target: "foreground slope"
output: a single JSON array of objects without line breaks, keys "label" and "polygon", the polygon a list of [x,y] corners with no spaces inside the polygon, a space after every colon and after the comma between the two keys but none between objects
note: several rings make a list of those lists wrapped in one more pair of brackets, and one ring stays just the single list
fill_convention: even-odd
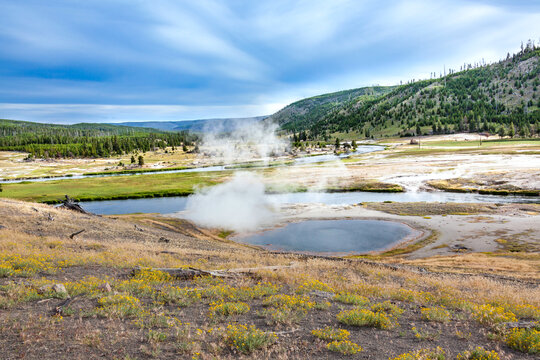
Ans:
[{"label": "foreground slope", "polygon": [[[116,359],[239,358],[343,358],[342,352],[360,350],[358,357],[386,359],[427,349],[452,359],[458,354],[479,346],[488,351],[496,351],[502,359],[532,359],[539,346],[534,330],[509,330],[517,318],[527,321],[540,319],[540,292],[537,281],[515,279],[507,276],[451,275],[421,271],[415,268],[351,259],[336,259],[269,253],[235,244],[179,220],[139,215],[108,218],[79,214],[45,205],[0,200],[0,308],[0,346],[3,358],[50,359],[107,358]],[[175,279],[163,272],[153,270],[131,271],[135,266],[152,267],[191,267],[207,269],[238,269],[228,278]],[[517,257],[508,265],[518,268],[521,260]],[[321,339],[327,336],[339,339],[334,343]],[[85,232],[69,237],[83,228]]]}]

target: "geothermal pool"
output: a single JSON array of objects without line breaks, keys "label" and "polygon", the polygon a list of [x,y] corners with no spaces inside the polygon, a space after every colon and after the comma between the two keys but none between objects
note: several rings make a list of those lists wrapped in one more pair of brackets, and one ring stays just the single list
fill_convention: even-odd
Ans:
[{"label": "geothermal pool", "polygon": [[383,250],[406,239],[420,235],[420,233],[406,225],[398,222],[378,220],[309,220],[290,224],[281,228],[270,230],[250,236],[233,238],[234,241],[260,246],[270,250],[290,252],[323,253],[339,255],[361,253]]}]

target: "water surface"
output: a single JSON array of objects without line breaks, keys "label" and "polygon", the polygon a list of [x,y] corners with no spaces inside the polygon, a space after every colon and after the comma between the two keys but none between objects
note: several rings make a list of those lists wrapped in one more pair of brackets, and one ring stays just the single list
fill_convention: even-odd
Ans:
[{"label": "water surface", "polygon": [[[276,204],[314,204],[319,203],[329,205],[350,205],[365,202],[381,202],[385,201],[404,202],[445,202],[468,203],[540,203],[540,197],[533,197],[490,195],[484,195],[472,193],[454,193],[438,191],[434,192],[415,192],[393,193],[359,192],[327,193],[310,192],[300,193],[272,194],[267,195],[269,202]],[[136,213],[152,213],[169,214],[185,210],[188,198],[184,196],[176,197],[130,199],[124,200],[99,201],[81,202],[82,207],[91,212],[104,215]]]},{"label": "water surface", "polygon": [[290,252],[325,253],[339,254],[348,253],[362,253],[382,250],[397,243],[416,232],[416,231],[401,223],[389,221],[375,220],[308,220],[300,222],[288,224],[284,227],[245,237],[236,237],[231,240],[244,243],[261,246],[270,250]]}]

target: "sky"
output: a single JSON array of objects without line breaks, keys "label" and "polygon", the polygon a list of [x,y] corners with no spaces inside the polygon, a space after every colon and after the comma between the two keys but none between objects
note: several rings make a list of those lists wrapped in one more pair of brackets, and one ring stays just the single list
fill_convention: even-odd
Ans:
[{"label": "sky", "polygon": [[0,118],[59,123],[143,121],[159,121],[258,116],[270,114],[299,99],[324,93],[372,85],[393,85],[413,79],[428,78],[432,72],[441,73],[445,67],[457,69],[464,63],[497,61],[510,53],[518,51],[521,43],[531,39],[540,44],[540,1],[466,0],[331,0],[256,0],[184,0],[95,0],[89,1],[63,0],[0,0]]}]

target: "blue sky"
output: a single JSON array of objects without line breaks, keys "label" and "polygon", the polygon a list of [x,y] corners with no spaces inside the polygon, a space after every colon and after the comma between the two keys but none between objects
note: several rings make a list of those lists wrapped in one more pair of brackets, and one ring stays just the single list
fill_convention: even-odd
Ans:
[{"label": "blue sky", "polygon": [[0,0],[0,118],[59,123],[167,120],[252,116],[269,114],[298,99],[323,93],[375,84],[390,85],[411,79],[426,78],[434,71],[440,73],[444,66],[458,69],[463,62],[496,61],[519,48],[521,42],[530,38],[540,43],[540,1],[412,0],[408,1],[316,0],[294,1],[269,0],[249,1],[232,0],[226,1],[97,0],[87,1],[34,0],[14,1]]}]

